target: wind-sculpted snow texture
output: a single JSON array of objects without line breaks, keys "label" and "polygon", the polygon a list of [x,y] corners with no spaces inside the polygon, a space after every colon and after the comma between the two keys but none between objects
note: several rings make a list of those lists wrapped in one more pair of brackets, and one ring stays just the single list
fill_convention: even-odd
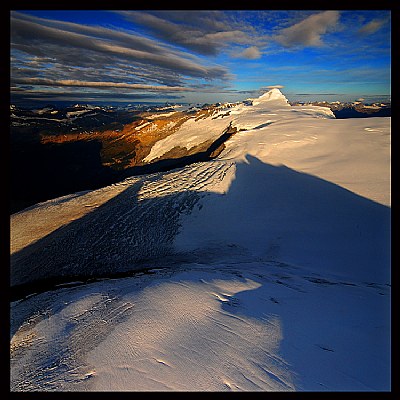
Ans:
[{"label": "wind-sculpted snow texture", "polygon": [[11,391],[18,391],[128,391],[302,391],[377,391],[390,389],[390,365],[389,320],[390,288],[385,285],[376,285],[337,279],[331,276],[312,273],[302,268],[277,262],[236,262],[233,256],[231,263],[183,264],[177,269],[169,268],[124,279],[108,280],[72,288],[61,288],[11,304]]},{"label": "wind-sculpted snow texture", "polygon": [[[11,289],[25,283],[34,293],[37,282],[62,276],[77,280],[76,287],[61,287],[11,303],[11,391],[87,390],[92,391],[261,391],[390,391],[390,118],[379,118],[336,120],[329,109],[322,107],[292,107],[276,88],[252,102],[232,107],[224,118],[209,114],[190,130],[190,147],[205,141],[195,126],[205,129],[209,140],[213,121],[224,119],[237,129],[217,158],[171,171],[131,178],[99,190],[77,193],[37,205],[11,216]],[[137,270],[134,276],[85,283],[79,279]],[[178,130],[165,141],[165,154],[175,146],[185,147],[184,135]],[[150,157],[163,157],[161,146]]]},{"label": "wind-sculpted snow texture", "polygon": [[179,227],[179,216],[192,210],[208,184],[217,187],[231,167],[232,163],[214,162],[216,163],[199,163],[174,172],[152,174],[141,178],[130,178],[109,187],[95,191],[45,202],[11,217],[12,242],[11,247],[11,286],[20,285],[28,282],[63,276],[84,277],[102,276],[137,268],[138,263],[154,259],[173,254],[172,244]]}]

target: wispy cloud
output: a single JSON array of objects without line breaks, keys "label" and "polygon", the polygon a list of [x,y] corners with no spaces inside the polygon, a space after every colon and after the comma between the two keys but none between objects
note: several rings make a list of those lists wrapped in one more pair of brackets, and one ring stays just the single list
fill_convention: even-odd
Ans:
[{"label": "wispy cloud", "polygon": [[72,96],[74,91],[89,96],[146,96],[164,98],[171,96],[184,96],[188,99],[204,98],[216,101],[236,95],[253,92],[256,85],[265,86],[278,82],[284,84],[287,90],[300,91],[298,82],[323,87],[324,93],[329,85],[379,82],[387,86],[389,81],[390,49],[390,11],[371,11],[253,10],[180,10],[120,11],[92,11],[65,13],[61,20],[50,16],[60,14],[44,11],[12,11],[10,15],[11,28],[10,81],[14,93],[20,92],[35,96],[58,90]]},{"label": "wispy cloud", "polygon": [[112,82],[90,81],[64,80],[54,80],[42,78],[16,78],[13,83],[22,84],[54,86],[61,87],[65,86],[72,87],[79,87],[102,88],[110,89],[111,88],[120,88],[137,90],[160,91],[174,92],[179,91],[193,91],[193,89],[185,87],[162,86],[158,85],[134,84]]},{"label": "wispy cloud", "polygon": [[236,54],[234,52],[232,56],[235,58],[239,58],[251,60],[257,59],[261,58],[262,54],[258,48],[259,47],[253,46],[252,46],[243,50]]},{"label": "wispy cloud", "polygon": [[120,11],[119,13],[129,20],[144,27],[146,30],[161,40],[190,50],[203,55],[218,55],[229,43],[247,45],[252,44],[258,39],[252,27],[246,24],[239,24],[228,18],[224,13],[217,11],[193,11],[148,12],[140,11]]},{"label": "wispy cloud", "polygon": [[340,14],[338,11],[333,11],[329,10],[317,14],[313,14],[300,22],[281,30],[275,38],[279,43],[286,47],[301,46],[322,46],[323,44],[321,37],[336,26],[339,20]]},{"label": "wispy cloud", "polygon": [[380,29],[381,29],[383,25],[388,21],[384,19],[374,19],[360,28],[358,31],[359,34],[366,35],[372,34],[376,32]]},{"label": "wispy cloud", "polygon": [[[74,91],[45,91],[35,90],[23,91],[11,90],[11,101],[17,101],[21,100],[25,102],[27,101],[74,101],[81,102],[102,101],[106,102],[111,101],[116,102],[139,101],[157,101],[159,98],[159,94],[150,92],[140,93],[135,93],[95,92],[81,93]],[[172,100],[179,101],[185,97],[181,94],[163,94],[163,100]]]},{"label": "wispy cloud", "polygon": [[[226,78],[227,69],[217,66],[207,66],[176,53],[170,54],[167,48],[162,48],[158,46],[149,46],[138,49],[132,46],[127,46],[107,40],[103,40],[82,33],[72,32],[17,18],[12,18],[11,27],[12,43],[13,47],[29,54],[40,56],[48,56],[56,60],[85,66],[94,63],[98,58],[103,64],[115,62],[116,59],[125,59],[130,61],[172,70],[189,76],[213,79],[214,78]],[[82,50],[92,53],[82,58]]]},{"label": "wispy cloud", "polygon": [[36,17],[18,12],[12,12],[10,20],[11,36],[11,85],[29,84],[45,86],[68,86],[142,90],[162,92],[180,92],[194,89],[186,89],[187,83],[206,80],[215,81],[223,80],[227,81],[232,77],[227,68],[205,60],[171,45],[131,32]]}]

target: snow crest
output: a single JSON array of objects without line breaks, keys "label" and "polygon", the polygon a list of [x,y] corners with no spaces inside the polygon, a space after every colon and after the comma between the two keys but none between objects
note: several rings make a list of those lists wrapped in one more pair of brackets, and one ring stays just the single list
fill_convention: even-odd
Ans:
[{"label": "snow crest", "polygon": [[279,89],[275,88],[260,96],[259,98],[252,100],[252,105],[247,105],[244,103],[233,105],[223,105],[207,111],[203,110],[184,123],[177,131],[163,139],[158,141],[151,149],[150,153],[144,159],[145,162],[151,162],[161,157],[176,147],[185,148],[188,150],[200,145],[216,139],[230,126],[247,130],[263,128],[278,120],[284,120],[314,117],[323,119],[332,118],[336,118],[329,108],[312,106],[297,108],[291,107],[285,96],[281,93]]},{"label": "snow crest", "polygon": [[289,105],[289,103],[287,99],[278,88],[273,88],[256,99],[253,100],[253,105],[255,106],[269,102],[275,102],[280,104],[281,105]]}]

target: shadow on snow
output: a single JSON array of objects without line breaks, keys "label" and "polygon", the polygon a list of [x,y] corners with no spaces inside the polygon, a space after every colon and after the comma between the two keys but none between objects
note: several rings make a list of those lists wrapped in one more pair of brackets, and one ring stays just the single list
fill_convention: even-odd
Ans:
[{"label": "shadow on snow", "polygon": [[[204,206],[200,208],[200,193],[188,190],[165,196],[141,200],[137,198],[143,183],[132,184],[119,194],[85,216],[66,225],[12,255],[11,259],[12,295],[17,298],[63,281],[124,275],[159,264],[167,268],[170,264],[212,262],[233,262],[232,247],[247,249],[250,257],[255,254],[257,260],[289,263],[323,272],[346,274],[360,281],[373,278],[377,282],[390,282],[390,208],[376,203],[314,176],[298,172],[284,166],[273,166],[247,155],[247,163],[237,164],[236,177],[226,195],[210,193],[201,201]],[[324,341],[320,337],[329,326],[335,326],[339,335],[336,341],[344,346],[349,336],[340,331],[340,315],[326,315],[326,323],[320,332],[317,327],[312,327],[313,337],[304,341],[312,311],[300,308],[297,313],[281,312],[279,316],[284,340],[281,348],[285,355],[291,353],[284,343],[315,346],[312,340]],[[246,303],[249,307],[239,309],[247,318],[267,321],[270,316],[278,313],[279,299],[272,298],[268,308],[256,307],[260,295],[265,295],[265,280],[254,278],[261,286],[256,289],[239,292],[234,297],[238,303]],[[368,353],[361,341],[353,351],[353,358],[349,360],[349,368],[359,369],[361,362],[376,386],[387,388],[387,365],[375,365],[376,359]],[[309,361],[314,370],[323,362],[332,363],[326,358],[335,352],[322,344],[320,355]],[[192,249],[178,251],[174,241],[180,233],[190,240]],[[182,213],[194,214],[203,222],[199,225],[180,225]],[[363,322],[378,315],[375,309],[370,316],[368,310],[360,306],[351,312],[359,312]],[[221,304],[223,310],[236,314],[234,303]],[[308,360],[292,359],[288,356],[295,366]],[[217,245],[217,251],[209,253],[212,247]],[[196,345],[188,341],[187,347]]]}]

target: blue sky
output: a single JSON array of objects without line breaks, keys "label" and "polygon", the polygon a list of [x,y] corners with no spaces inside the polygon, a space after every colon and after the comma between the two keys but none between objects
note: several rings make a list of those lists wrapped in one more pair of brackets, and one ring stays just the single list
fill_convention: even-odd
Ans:
[{"label": "blue sky", "polygon": [[349,101],[364,98],[365,102],[390,99],[391,37],[391,10],[236,10],[189,10],[133,10],[105,11],[19,10],[11,11],[10,62],[11,102],[51,102],[60,100],[85,103],[154,102],[198,103],[224,101],[238,101],[257,96],[272,86],[278,86],[289,100],[336,100]]}]

